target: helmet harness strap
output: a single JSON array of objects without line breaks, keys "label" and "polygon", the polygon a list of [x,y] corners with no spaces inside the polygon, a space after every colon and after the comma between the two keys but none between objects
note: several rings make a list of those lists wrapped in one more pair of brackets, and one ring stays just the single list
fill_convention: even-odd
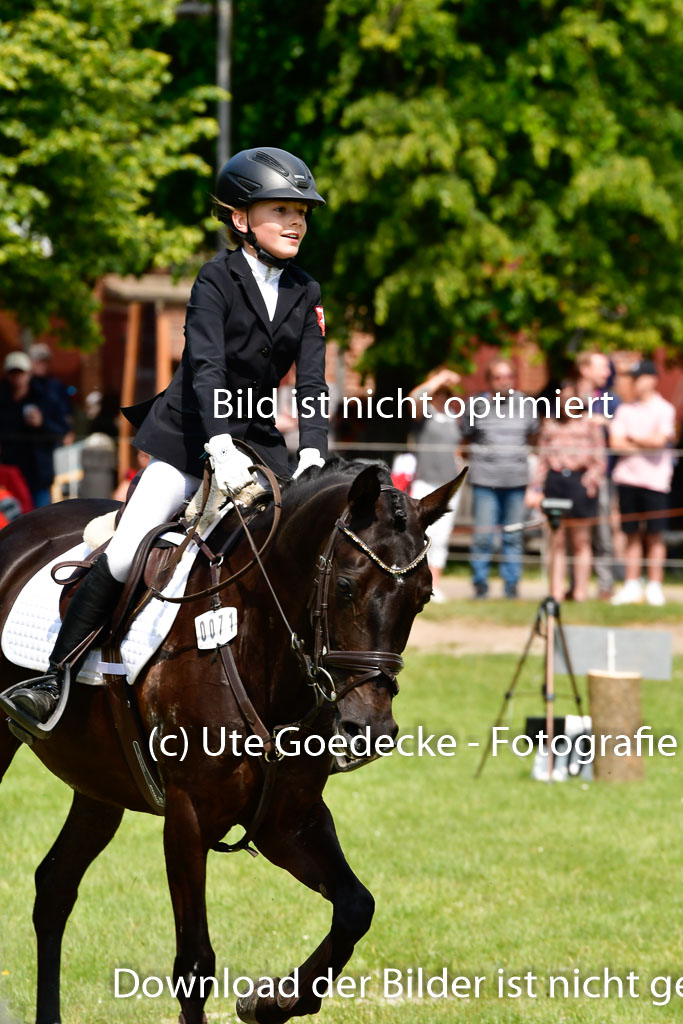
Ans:
[{"label": "helmet harness strap", "polygon": [[291,262],[291,258],[279,258],[269,252],[260,246],[252,229],[249,223],[249,209],[248,206],[246,210],[247,224],[247,230],[243,232],[239,231],[246,242],[254,248],[256,254],[256,258],[265,265],[279,269],[283,269]]}]

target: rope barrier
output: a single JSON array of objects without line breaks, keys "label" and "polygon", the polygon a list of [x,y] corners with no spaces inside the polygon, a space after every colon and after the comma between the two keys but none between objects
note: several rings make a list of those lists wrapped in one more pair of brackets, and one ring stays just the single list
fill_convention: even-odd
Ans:
[{"label": "rope barrier", "polygon": [[[452,444],[434,443],[417,444],[409,442],[372,442],[359,439],[358,441],[331,440],[329,446],[331,451],[349,451],[388,452],[416,454],[423,452],[453,452],[454,448]],[[639,455],[649,457],[666,452],[676,458],[683,456],[683,448],[674,448],[667,446],[659,448],[642,448],[635,452],[630,450],[608,447],[583,447],[555,445],[551,446],[529,446],[528,454],[555,454],[562,452],[570,454],[599,454],[619,456]],[[469,445],[469,451],[501,452],[507,454],[521,450],[519,445]]]}]

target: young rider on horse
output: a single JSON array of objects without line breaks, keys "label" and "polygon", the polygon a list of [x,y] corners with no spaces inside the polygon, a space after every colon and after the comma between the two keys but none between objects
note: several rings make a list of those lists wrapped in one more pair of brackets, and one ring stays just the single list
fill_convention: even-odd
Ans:
[{"label": "young rider on horse", "polygon": [[[253,481],[249,469],[252,460],[233,445],[233,437],[247,442],[274,472],[288,477],[286,446],[271,417],[239,414],[249,402],[254,410],[260,397],[269,397],[295,361],[298,408],[306,398],[307,417],[301,417],[299,459],[294,478],[311,465],[323,465],[327,450],[324,320],[318,283],[291,263],[305,235],[312,208],[324,205],[310,170],[300,159],[278,148],[242,150],[223,167],[216,182],[217,215],[227,226],[236,250],[223,250],[201,269],[192,289],[185,324],[186,342],[181,362],[168,388],[155,399],[123,411],[138,430],[134,444],[152,456],[105,553],[98,559],[70,603],[53,650],[48,674],[31,681],[13,694],[13,702],[39,722],[46,722],[57,706],[63,682],[63,665],[82,641],[99,625],[121,593],[138,545],[150,529],[167,520],[200,485],[205,451],[209,455],[219,489],[231,497]],[[70,668],[75,679],[79,659]]]}]

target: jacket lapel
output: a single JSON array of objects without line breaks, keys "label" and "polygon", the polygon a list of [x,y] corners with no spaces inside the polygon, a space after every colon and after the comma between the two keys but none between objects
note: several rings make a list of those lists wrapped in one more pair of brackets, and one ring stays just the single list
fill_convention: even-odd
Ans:
[{"label": "jacket lapel", "polygon": [[273,334],[274,334],[289,314],[294,306],[299,300],[305,290],[305,285],[297,282],[286,266],[280,278],[277,303],[273,321],[270,326]]},{"label": "jacket lapel", "polygon": [[239,250],[229,256],[229,267],[236,275],[247,299],[254,312],[259,318],[268,332],[272,337],[304,293],[306,285],[296,281],[288,268],[284,269],[280,278],[277,303],[273,321],[270,321],[265,303],[259,287],[241,250]]},{"label": "jacket lapel", "polygon": [[264,299],[248,264],[240,249],[229,256],[229,268],[237,277],[243,292],[249,304],[269,334],[272,336],[274,324],[270,321]]}]

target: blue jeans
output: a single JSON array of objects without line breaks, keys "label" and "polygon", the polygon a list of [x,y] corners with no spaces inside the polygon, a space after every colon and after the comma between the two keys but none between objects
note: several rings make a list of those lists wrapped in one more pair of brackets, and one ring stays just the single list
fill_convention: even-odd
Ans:
[{"label": "blue jeans", "polygon": [[51,503],[51,491],[49,487],[47,488],[37,488],[31,492],[34,508],[39,508],[47,506]]},{"label": "blue jeans", "polygon": [[[470,559],[474,588],[487,587],[491,558],[497,534],[496,527],[523,521],[525,511],[524,502],[525,488],[493,488],[473,485],[473,501],[474,532]],[[500,565],[500,574],[504,582],[506,593],[516,589],[521,573],[522,531],[511,533],[501,533],[502,559]]]}]

